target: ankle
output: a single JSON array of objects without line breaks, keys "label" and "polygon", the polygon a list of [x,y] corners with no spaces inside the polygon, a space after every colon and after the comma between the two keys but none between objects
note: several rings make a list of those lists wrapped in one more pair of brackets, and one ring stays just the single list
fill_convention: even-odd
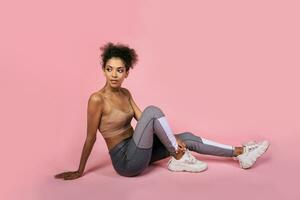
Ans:
[{"label": "ankle", "polygon": [[178,151],[173,154],[175,155],[171,155],[177,160],[178,160],[182,158],[185,152],[185,150],[183,150],[179,149]]},{"label": "ankle", "polygon": [[234,151],[233,153],[235,157],[244,153],[244,147],[236,147],[235,146]]}]

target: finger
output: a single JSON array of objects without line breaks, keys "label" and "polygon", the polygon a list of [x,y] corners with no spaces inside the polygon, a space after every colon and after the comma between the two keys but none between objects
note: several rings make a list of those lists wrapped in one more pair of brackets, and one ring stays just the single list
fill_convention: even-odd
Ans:
[{"label": "finger", "polygon": [[68,180],[76,178],[77,174],[76,172],[71,172],[73,173],[68,174],[68,176],[66,177]]},{"label": "finger", "polygon": [[70,176],[66,176],[65,175],[64,180],[70,180]]},{"label": "finger", "polygon": [[69,175],[71,176],[68,176],[64,179],[67,180],[71,180],[75,178],[74,175]]},{"label": "finger", "polygon": [[57,174],[53,176],[56,178],[59,178],[60,176],[61,175]]},{"label": "finger", "polygon": [[55,175],[54,178],[58,179],[63,178],[61,176]]},{"label": "finger", "polygon": [[63,178],[64,174],[65,173],[59,173],[61,174],[57,174],[56,173],[55,178]]},{"label": "finger", "polygon": [[74,179],[76,176],[76,174],[72,174],[67,178],[72,179]]},{"label": "finger", "polygon": [[64,176],[69,176],[73,174],[73,172],[65,172]]},{"label": "finger", "polygon": [[182,141],[181,141],[178,143],[182,146],[184,146],[186,144]]}]

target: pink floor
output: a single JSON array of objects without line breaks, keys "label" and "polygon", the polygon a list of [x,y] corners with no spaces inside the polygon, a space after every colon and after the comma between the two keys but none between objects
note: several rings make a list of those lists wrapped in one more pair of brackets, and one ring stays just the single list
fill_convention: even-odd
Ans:
[{"label": "pink floor", "polygon": [[[190,0],[186,1],[162,0],[106,0],[83,1],[61,0],[44,1],[34,0],[10,0],[0,2],[0,134],[1,165],[0,200],[83,200],[116,199],[121,200],[196,199],[283,200],[299,200],[300,161],[299,157],[300,125],[300,67],[300,25],[300,1],[291,0],[279,1],[236,1],[206,1]],[[86,167],[86,174],[78,180],[66,181],[54,179],[54,174],[67,170],[77,170],[86,132],[86,108],[89,96],[103,87],[105,80],[100,70],[99,47],[108,41],[125,43],[137,50],[139,61],[123,85],[131,91],[141,110],[151,104],[161,107],[169,120],[173,131],[190,131],[212,140],[227,144],[236,145],[251,140],[269,139],[272,145],[251,170],[240,170],[238,163],[232,159],[206,156],[194,153],[198,158],[208,163],[208,170],[199,174],[169,172],[166,167],[167,158],[150,167],[141,176],[130,178],[119,176],[112,167],[103,138],[99,135]]]},{"label": "pink floor", "polygon": [[66,161],[62,162],[52,163],[55,156],[44,159],[40,166],[36,166],[35,172],[29,171],[21,176],[15,182],[8,192],[6,197],[13,199],[35,200],[40,199],[47,200],[74,199],[123,199],[121,200],[162,198],[173,199],[193,198],[202,199],[242,199],[246,200],[261,199],[294,199],[299,199],[300,195],[297,185],[299,178],[299,162],[295,161],[296,152],[291,147],[288,152],[285,144],[280,144],[280,141],[271,141],[272,143],[267,152],[257,162],[254,167],[248,170],[241,170],[237,162],[229,158],[223,158],[203,155],[192,153],[198,158],[208,163],[208,170],[201,173],[178,173],[167,171],[166,164],[168,158],[158,162],[150,167],[140,176],[130,178],[119,176],[113,169],[106,151],[99,152],[98,148],[92,152],[91,156],[86,168],[86,174],[79,179],[71,181],[58,180],[53,178],[54,174],[66,169],[73,169],[77,164],[78,155],[68,155],[59,156],[59,158],[67,156]]}]

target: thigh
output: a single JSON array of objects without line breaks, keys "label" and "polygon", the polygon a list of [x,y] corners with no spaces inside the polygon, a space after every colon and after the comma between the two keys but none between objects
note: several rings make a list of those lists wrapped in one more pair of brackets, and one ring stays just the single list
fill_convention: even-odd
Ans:
[{"label": "thigh", "polygon": [[153,141],[155,136],[153,124],[155,119],[158,117],[164,116],[160,109],[154,106],[147,106],[143,112],[140,118],[137,122],[133,135],[130,139],[126,148],[126,153],[123,165],[127,174],[137,175],[143,171],[149,164],[151,160],[152,151],[153,147]]},{"label": "thigh", "polygon": [[137,175],[143,171],[145,169],[146,169],[150,162],[152,153],[153,145],[153,139],[154,135],[153,128],[153,117],[149,116],[147,112],[143,112],[142,116],[139,121],[138,121],[134,131],[133,135],[130,139],[126,148],[125,165],[126,171],[128,174],[132,174]]},{"label": "thigh", "polygon": [[165,147],[158,137],[154,134],[152,147],[147,149],[139,148],[135,143],[133,139],[133,138],[130,140],[126,149],[126,170],[128,174],[136,174],[136,175],[140,173],[145,169],[146,169],[148,165],[156,161],[158,161],[166,158],[170,156],[170,153]]},{"label": "thigh", "polygon": [[146,149],[142,149],[136,146],[134,142],[132,137],[126,139],[117,145],[112,149],[109,151],[111,157],[112,163],[114,168],[120,175],[129,177],[134,176],[136,176],[142,172],[149,164],[151,158],[152,148]]},{"label": "thigh", "polygon": [[146,149],[149,148],[151,148],[153,143],[153,132],[154,128],[153,127],[154,119],[149,111],[145,110],[142,113],[141,117],[137,122],[133,135],[133,140],[138,147]]},{"label": "thigh", "polygon": [[140,148],[145,148],[143,149],[151,148],[153,143],[154,127],[154,123],[156,119],[161,117],[165,115],[164,114],[161,109],[155,106],[151,105],[145,108],[142,113],[140,118],[137,122],[134,132],[133,137],[133,139],[136,145]]},{"label": "thigh", "polygon": [[142,171],[148,166],[151,158],[152,151],[152,147],[148,148],[141,148],[136,145],[132,137],[131,140],[130,140],[126,150],[126,155],[127,169],[131,171],[141,172]]}]

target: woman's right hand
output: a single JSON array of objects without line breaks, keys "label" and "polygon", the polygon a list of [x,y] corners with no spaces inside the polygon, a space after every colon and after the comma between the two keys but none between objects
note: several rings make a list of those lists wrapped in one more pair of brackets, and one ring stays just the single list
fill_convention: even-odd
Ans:
[{"label": "woman's right hand", "polygon": [[176,159],[179,160],[184,154],[186,150],[186,145],[180,138],[176,137],[177,142],[178,144],[178,148],[174,155],[172,156]]},{"label": "woman's right hand", "polygon": [[82,176],[84,174],[78,171],[68,171],[70,172],[65,172],[58,174],[55,175],[55,178],[67,180],[71,180],[76,179]]}]

